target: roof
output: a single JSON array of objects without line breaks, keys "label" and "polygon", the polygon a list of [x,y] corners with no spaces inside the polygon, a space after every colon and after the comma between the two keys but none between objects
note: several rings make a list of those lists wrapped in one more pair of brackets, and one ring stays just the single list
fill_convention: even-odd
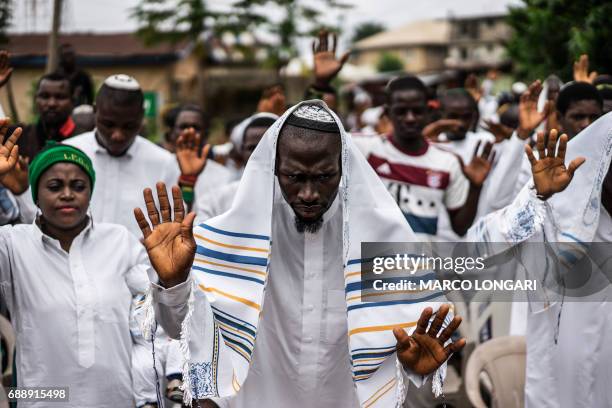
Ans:
[{"label": "roof", "polygon": [[[176,60],[178,56],[178,52],[185,47],[185,43],[175,45],[163,44],[146,47],[141,40],[132,33],[72,33],[59,35],[58,44],[69,43],[73,45],[76,51],[79,64],[84,65],[94,64],[99,65],[138,64],[163,63]],[[19,66],[45,65],[46,61],[48,34],[44,33],[9,34],[9,43],[5,46],[11,54],[12,65]]]},{"label": "roof", "polygon": [[407,46],[430,45],[446,45],[449,43],[451,23],[445,20],[424,20],[407,24],[399,28],[379,33],[364,39],[356,43],[354,48],[358,50],[377,49]]}]

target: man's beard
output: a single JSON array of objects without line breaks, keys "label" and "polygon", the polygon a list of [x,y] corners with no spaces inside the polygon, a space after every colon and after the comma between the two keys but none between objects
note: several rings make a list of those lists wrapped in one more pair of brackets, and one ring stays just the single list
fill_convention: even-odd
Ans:
[{"label": "man's beard", "polygon": [[304,233],[306,232],[311,233],[315,233],[319,231],[322,226],[323,222],[323,217],[319,217],[319,218],[313,221],[308,221],[304,220],[297,216],[295,216],[295,227],[299,233]]}]

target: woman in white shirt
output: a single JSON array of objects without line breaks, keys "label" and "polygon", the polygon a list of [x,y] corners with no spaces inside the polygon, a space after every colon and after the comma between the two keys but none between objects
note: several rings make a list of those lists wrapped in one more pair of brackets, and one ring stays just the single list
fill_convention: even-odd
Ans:
[{"label": "woman in white shirt", "polygon": [[[17,338],[16,371],[18,387],[67,387],[67,401],[53,404],[58,407],[134,407],[131,357],[133,344],[129,328],[132,299],[143,294],[148,284],[147,270],[149,266],[143,246],[123,226],[93,222],[87,213],[96,175],[90,160],[82,151],[70,146],[59,144],[49,147],[35,158],[29,167],[29,179],[32,196],[39,210],[35,223],[0,227],[0,293],[8,305]],[[18,154],[15,144],[21,132],[16,130],[4,144],[7,120],[0,120],[0,178],[16,165]],[[49,406],[49,400],[29,403],[19,402],[19,406]]]}]

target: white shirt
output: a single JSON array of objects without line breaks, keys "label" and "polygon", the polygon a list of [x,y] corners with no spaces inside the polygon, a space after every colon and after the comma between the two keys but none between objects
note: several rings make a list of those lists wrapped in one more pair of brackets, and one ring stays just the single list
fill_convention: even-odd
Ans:
[{"label": "white shirt", "polygon": [[[276,253],[283,255],[271,257],[270,278],[266,287],[263,310],[249,375],[236,397],[215,400],[222,408],[273,407],[323,407],[346,408],[359,406],[351,371],[347,333],[347,323],[342,260],[342,213],[337,199],[324,216],[324,222],[318,233],[298,233],[294,225],[294,214],[279,193],[275,201],[272,235]],[[186,282],[166,290],[153,284],[153,293],[157,306],[157,317],[169,335],[178,338],[191,282]],[[406,376],[418,385],[422,379],[418,376]]]},{"label": "white shirt", "polygon": [[86,153],[92,161],[96,174],[96,180],[90,206],[95,222],[117,223],[124,226],[137,237],[141,237],[142,233],[135,220],[133,213],[135,207],[144,208],[143,189],[147,187],[151,188],[156,196],[155,186],[158,181],[165,182],[168,192],[171,186],[177,184],[180,173],[179,167],[174,155],[144,138],[138,135],[133,143],[125,154],[119,157],[111,156],[104,147],[100,146],[96,140],[95,130],[65,140],[64,143],[77,147]]},{"label": "white shirt", "polygon": [[[7,301],[17,337],[16,361],[18,387],[69,387],[69,403],[52,404],[58,407],[133,407],[131,364],[132,340],[129,329],[130,309],[133,296],[142,295],[148,284],[148,257],[143,247],[123,226],[95,223],[84,229],[74,240],[68,253],[63,250],[58,241],[44,234],[35,223],[0,227],[0,292]],[[49,401],[30,405],[19,403],[19,406],[48,407]]]},{"label": "white shirt", "polygon": [[197,179],[194,189],[194,202],[192,211],[196,212],[198,215],[198,220],[200,220],[199,214],[207,207],[210,200],[215,200],[216,191],[232,182],[234,177],[228,169],[222,165],[212,160],[208,160],[204,169]]},{"label": "white shirt", "polygon": [[236,180],[213,191],[206,200],[202,200],[201,207],[198,208],[197,215],[197,223],[203,222],[218,215],[222,214],[230,209],[234,198],[240,184],[240,180]]}]

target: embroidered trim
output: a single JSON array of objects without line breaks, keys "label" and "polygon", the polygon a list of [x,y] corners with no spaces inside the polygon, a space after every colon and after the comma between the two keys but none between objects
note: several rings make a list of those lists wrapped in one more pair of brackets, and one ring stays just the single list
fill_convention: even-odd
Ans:
[{"label": "embroidered trim", "polygon": [[198,363],[190,364],[189,370],[190,374],[191,388],[193,391],[193,398],[197,399],[201,399],[213,396],[215,396],[212,379],[213,377],[213,368],[211,362],[202,362]]},{"label": "embroidered trim", "polygon": [[195,281],[192,277],[192,283],[187,304],[188,309],[185,317],[182,323],[179,343],[181,352],[183,359],[182,373],[183,377],[183,383],[180,388],[183,392],[183,403],[191,408],[193,399],[191,373],[189,361],[191,356],[189,347],[191,319],[194,311],[195,293]]},{"label": "embroidered trim", "polygon": [[545,210],[545,206],[544,202],[536,197],[535,189],[528,188],[529,193],[529,197],[526,203],[519,208],[510,221],[510,226],[507,235],[514,243],[522,242],[531,236],[539,226],[541,226],[544,220]]}]

